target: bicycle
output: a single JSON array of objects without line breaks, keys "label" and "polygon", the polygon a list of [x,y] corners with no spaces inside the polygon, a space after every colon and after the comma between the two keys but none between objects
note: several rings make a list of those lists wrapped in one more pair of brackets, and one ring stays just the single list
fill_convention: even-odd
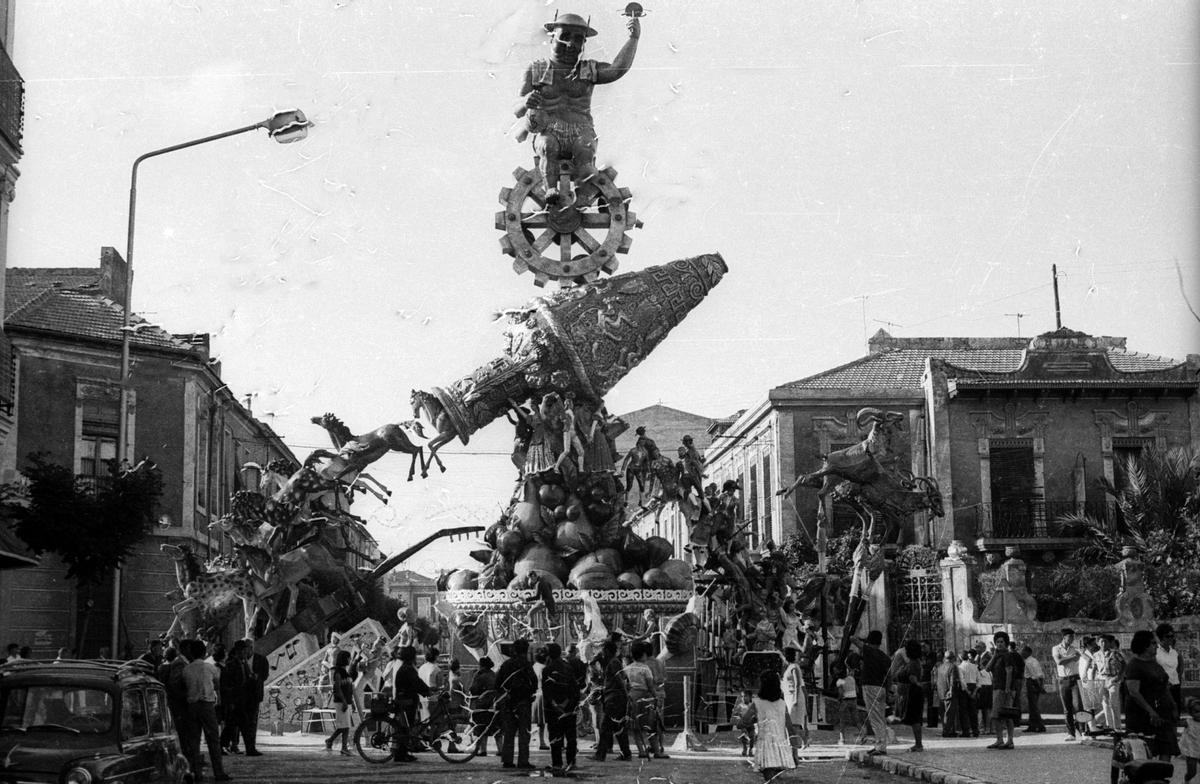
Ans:
[{"label": "bicycle", "polygon": [[1151,758],[1147,742],[1150,738],[1140,734],[1121,731],[1113,731],[1113,751],[1111,773],[1111,784],[1169,784],[1174,772],[1174,765],[1169,762]]},{"label": "bicycle", "polygon": [[[450,703],[449,694],[442,693],[429,699],[430,716],[408,726],[398,704],[382,695],[373,698],[367,715],[355,731],[353,739],[354,745],[360,756],[369,763],[380,764],[390,761],[400,749],[402,739],[408,739],[408,752],[426,751],[431,748],[445,761],[458,764],[469,762],[478,754],[484,740],[494,732],[498,714],[494,706],[487,709],[455,709]],[[476,723],[474,719],[488,716],[487,724]]]}]

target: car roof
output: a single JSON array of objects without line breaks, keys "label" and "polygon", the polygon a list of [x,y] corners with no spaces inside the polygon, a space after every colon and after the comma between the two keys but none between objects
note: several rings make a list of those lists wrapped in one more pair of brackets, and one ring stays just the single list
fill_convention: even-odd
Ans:
[{"label": "car roof", "polygon": [[154,666],[142,660],[121,661],[117,660],[60,660],[21,660],[0,664],[0,685],[15,685],[44,684],[89,686],[102,689],[126,685],[159,684],[153,676]]}]

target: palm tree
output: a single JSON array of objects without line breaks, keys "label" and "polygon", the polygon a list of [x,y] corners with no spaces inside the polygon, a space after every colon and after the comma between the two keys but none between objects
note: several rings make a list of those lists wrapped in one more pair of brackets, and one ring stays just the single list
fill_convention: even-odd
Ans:
[{"label": "palm tree", "polygon": [[1114,564],[1133,551],[1147,567],[1147,585],[1154,599],[1159,617],[1168,617],[1167,612],[1179,612],[1178,579],[1200,570],[1200,525],[1197,521],[1199,456],[1189,447],[1176,447],[1165,450],[1149,448],[1123,462],[1125,481],[1120,488],[1103,477],[1099,481],[1107,496],[1112,498],[1116,513],[1100,518],[1085,514],[1068,514],[1058,519],[1057,524],[1065,535],[1081,537],[1084,541],[1069,560],[1075,564]]}]

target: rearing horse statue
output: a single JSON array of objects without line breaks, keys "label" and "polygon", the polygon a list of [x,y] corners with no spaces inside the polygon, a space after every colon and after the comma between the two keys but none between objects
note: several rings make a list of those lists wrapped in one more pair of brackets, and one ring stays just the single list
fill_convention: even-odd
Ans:
[{"label": "rearing horse statue", "polygon": [[[429,453],[428,461],[436,464],[442,472],[446,471],[445,467],[437,454],[437,450],[460,435],[441,402],[433,394],[420,390],[412,390],[410,396],[414,419],[420,419],[423,410],[426,419],[438,433],[427,445]],[[427,476],[423,470],[422,477]]]},{"label": "rearing horse statue", "polygon": [[392,493],[375,479],[364,472],[365,468],[392,450],[413,456],[407,480],[412,482],[418,460],[420,460],[422,478],[427,477],[427,465],[424,455],[424,447],[413,443],[406,430],[412,430],[419,438],[425,438],[423,428],[418,420],[413,420],[392,424],[386,424],[366,434],[354,435],[344,423],[332,413],[326,413],[320,417],[314,417],[309,420],[327,430],[337,452],[333,454],[323,450],[314,451],[328,461],[318,470],[321,475],[351,484],[357,479],[373,481],[388,497]]}]

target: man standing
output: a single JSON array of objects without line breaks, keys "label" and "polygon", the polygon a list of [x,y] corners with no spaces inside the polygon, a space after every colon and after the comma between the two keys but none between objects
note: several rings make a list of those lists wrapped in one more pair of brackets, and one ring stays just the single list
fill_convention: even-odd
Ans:
[{"label": "man standing", "polygon": [[[532,770],[536,767],[529,762],[529,751],[531,716],[531,708],[537,689],[537,682],[531,665],[528,659],[528,640],[518,639],[512,643],[512,656],[502,664],[497,675],[497,687],[501,695],[501,701],[499,705],[501,729],[503,734],[501,749],[502,767]],[[515,765],[513,759],[514,741],[517,747],[517,761]]]},{"label": "man standing", "polygon": [[577,754],[576,712],[579,700],[579,686],[575,668],[561,658],[561,648],[556,642],[546,645],[547,660],[542,672],[543,711],[548,729],[551,754],[551,773],[555,776],[565,775],[575,766]]},{"label": "man standing", "polygon": [[216,665],[206,660],[206,649],[203,642],[192,640],[190,651],[185,652],[190,661],[183,669],[183,676],[186,687],[188,707],[188,741],[186,754],[199,780],[200,735],[204,736],[215,782],[231,781],[223,769],[219,727],[216,713],[220,684],[220,675]]},{"label": "man standing", "polygon": [[174,723],[181,747],[186,755],[189,734],[188,723],[188,694],[183,672],[189,661],[185,653],[189,650],[184,641],[179,644],[179,648],[172,648],[165,654],[163,663],[159,665],[156,676],[163,685],[166,693],[168,708]]},{"label": "man standing", "polygon": [[970,737],[979,737],[977,702],[977,694],[979,679],[979,670],[974,661],[973,651],[963,650],[958,668],[963,690],[962,696],[965,719],[961,728],[961,733],[965,736],[969,733]]},{"label": "man standing", "polygon": [[1033,733],[1042,733],[1046,731],[1039,704],[1041,694],[1045,691],[1044,686],[1044,672],[1039,660],[1034,656],[1031,646],[1024,646],[1021,651],[1025,667],[1024,677],[1029,717],[1027,725],[1027,731]]},{"label": "man standing", "polygon": [[993,682],[992,705],[992,715],[997,741],[986,748],[993,749],[1014,749],[1014,719],[1011,713],[1016,703],[1017,673],[1019,657],[1009,650],[1010,639],[1006,632],[1000,631],[992,635],[995,651],[988,666]]},{"label": "man standing", "polygon": [[417,759],[411,752],[409,730],[417,721],[420,699],[430,694],[430,688],[420,677],[415,665],[416,651],[413,646],[402,646],[399,650],[400,665],[396,672],[393,688],[393,693],[398,706],[399,715],[402,719],[402,734],[396,739],[397,746],[393,751],[393,759],[398,762],[413,762]]},{"label": "man standing", "polygon": [[1072,628],[1063,628],[1061,642],[1052,648],[1052,657],[1055,663],[1058,680],[1058,692],[1064,711],[1066,720],[1068,739],[1073,741],[1077,736],[1077,730],[1075,714],[1083,708],[1079,694],[1079,650],[1074,645],[1075,634]]},{"label": "man standing", "polygon": [[256,740],[260,707],[265,695],[264,692],[265,682],[269,675],[269,663],[266,657],[256,652],[252,640],[248,639],[245,642],[245,652],[248,675],[246,687],[246,700],[244,706],[242,736],[246,756],[261,756],[262,752],[257,750]]},{"label": "man standing", "polygon": [[959,734],[962,686],[955,653],[951,650],[946,650],[943,656],[943,660],[936,669],[935,681],[936,699],[940,706],[943,732],[943,737],[955,737]]},{"label": "man standing", "polygon": [[1178,711],[1182,712],[1183,706],[1181,699],[1181,683],[1180,679],[1181,663],[1179,652],[1175,645],[1176,637],[1172,625],[1163,622],[1156,627],[1155,632],[1158,642],[1158,648],[1155,656],[1157,663],[1167,672],[1169,687],[1169,691]]},{"label": "man standing", "polygon": [[1105,635],[1101,636],[1102,647],[1101,670],[1102,706],[1109,728],[1115,732],[1122,731],[1122,700],[1121,691],[1126,665],[1126,660],[1119,650],[1119,646],[1115,636]]},{"label": "man standing", "polygon": [[244,734],[244,710],[247,694],[248,668],[245,658],[245,640],[238,640],[234,644],[220,673],[220,699],[224,721],[224,727],[221,734],[221,747],[227,753],[236,755],[239,735]]},{"label": "man standing", "polygon": [[867,753],[871,755],[887,755],[888,730],[885,715],[887,689],[892,661],[881,649],[882,639],[882,632],[878,629],[869,631],[863,647],[861,677],[864,704],[875,741],[875,746]]}]

